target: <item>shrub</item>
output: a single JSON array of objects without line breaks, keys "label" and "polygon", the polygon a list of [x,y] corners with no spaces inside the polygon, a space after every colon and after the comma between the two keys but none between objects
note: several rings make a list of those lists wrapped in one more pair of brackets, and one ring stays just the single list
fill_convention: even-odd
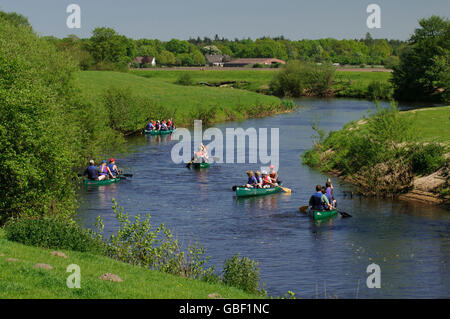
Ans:
[{"label": "shrub", "polygon": [[187,86],[193,85],[193,80],[191,74],[188,72],[183,72],[179,77],[175,83],[176,84]]},{"label": "shrub", "polygon": [[117,231],[108,238],[103,238],[103,223],[101,219],[97,217],[98,238],[102,238],[106,243],[106,254],[110,257],[131,264],[143,266],[148,268],[173,274],[193,278],[202,278],[206,276],[208,280],[212,280],[213,268],[203,269],[204,264],[208,261],[209,257],[205,257],[205,250],[196,243],[188,246],[187,253],[183,252],[180,245],[169,230],[162,224],[154,230],[150,222],[150,215],[148,214],[143,220],[140,214],[136,216],[134,222],[130,221],[128,214],[124,212],[123,208],[119,207],[113,198],[113,211],[115,218],[119,221],[120,225]]},{"label": "shrub", "polygon": [[303,95],[326,96],[330,95],[332,92],[332,87],[334,76],[334,69],[329,65],[319,65],[297,61],[293,61],[286,64],[274,77],[270,83],[270,88],[275,95],[282,96],[298,97]]},{"label": "shrub", "polygon": [[134,96],[130,87],[110,87],[105,92],[103,96],[103,103],[107,112],[105,113],[109,115],[109,126],[115,130],[119,131],[125,134],[133,133],[144,127],[151,114],[152,102],[138,97]]},{"label": "shrub", "polygon": [[40,218],[32,219],[26,218],[12,219],[5,225],[6,239],[28,245],[54,249],[63,249],[100,254],[104,253],[104,245],[101,240],[95,238],[91,232],[83,229],[73,222],[65,220],[52,218]]},{"label": "shrub", "polygon": [[383,99],[388,99],[392,97],[392,92],[393,92],[391,84],[389,82],[385,82],[377,80],[374,80],[369,83],[367,90],[368,90],[367,94],[369,98],[374,100]]},{"label": "shrub", "polygon": [[265,291],[259,287],[260,276],[259,275],[258,263],[246,257],[241,257],[237,254],[228,259],[225,260],[223,274],[223,282],[228,285],[239,288],[247,292],[256,294],[260,294],[265,295]]},{"label": "shrub", "polygon": [[429,144],[416,146],[413,150],[411,158],[414,173],[423,175],[432,173],[441,167],[445,163],[445,159],[444,154],[445,149],[442,145],[435,143],[431,143]]}]

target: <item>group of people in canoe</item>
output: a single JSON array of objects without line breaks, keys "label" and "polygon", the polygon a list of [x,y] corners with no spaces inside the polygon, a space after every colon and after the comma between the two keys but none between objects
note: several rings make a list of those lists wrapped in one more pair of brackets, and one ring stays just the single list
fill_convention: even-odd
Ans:
[{"label": "group of people in canoe", "polygon": [[148,123],[146,127],[146,131],[172,131],[175,129],[175,125],[171,118],[166,121],[164,120],[161,121],[159,120],[156,121],[152,120]]},{"label": "group of people in canoe", "polygon": [[310,198],[309,202],[309,206],[312,210],[323,211],[328,210],[332,210],[336,208],[336,200],[334,196],[334,188],[329,178],[324,186],[318,185],[316,187],[316,191]]},{"label": "group of people in canoe", "polygon": [[89,165],[85,172],[89,180],[95,180],[100,181],[109,179],[113,179],[117,178],[120,173],[118,168],[115,162],[114,158],[110,158],[109,162],[108,164],[106,160],[102,160],[102,161],[99,167],[96,166],[94,161],[92,158],[89,162]]},{"label": "group of people in canoe", "polygon": [[270,171],[268,172],[264,170],[261,172],[257,170],[253,172],[252,170],[247,171],[248,180],[246,185],[245,186],[245,187],[250,188],[266,188],[277,187],[279,186],[278,181],[278,175],[273,165],[270,166]]}]

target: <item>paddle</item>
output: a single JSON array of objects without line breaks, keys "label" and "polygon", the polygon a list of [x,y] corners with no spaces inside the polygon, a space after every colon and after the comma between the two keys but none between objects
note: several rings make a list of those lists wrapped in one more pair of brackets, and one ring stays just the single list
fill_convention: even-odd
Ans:
[{"label": "paddle", "polygon": [[306,213],[309,206],[301,206],[299,209],[300,212],[302,213]]},{"label": "paddle", "polygon": [[293,191],[289,188],[283,187],[280,186],[276,186],[282,189],[285,193],[290,193]]}]

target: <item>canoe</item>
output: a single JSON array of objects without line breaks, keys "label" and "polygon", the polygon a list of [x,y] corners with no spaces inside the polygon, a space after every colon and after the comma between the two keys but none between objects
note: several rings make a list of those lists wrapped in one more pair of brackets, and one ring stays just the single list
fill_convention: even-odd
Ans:
[{"label": "canoe", "polygon": [[272,194],[278,193],[282,191],[283,190],[279,187],[265,188],[254,188],[240,187],[236,187],[236,196],[241,197],[254,196],[258,196]]},{"label": "canoe", "polygon": [[312,216],[314,220],[321,220],[329,218],[336,216],[338,212],[337,209],[333,209],[335,210],[325,211],[310,211],[310,215]]},{"label": "canoe", "polygon": [[210,167],[210,163],[193,163],[191,164],[192,168],[199,169],[208,168]]},{"label": "canoe", "polygon": [[109,179],[100,181],[96,180],[92,180],[86,179],[84,181],[84,185],[91,185],[98,186],[111,184],[119,182],[121,180],[120,176],[119,178]]},{"label": "canoe", "polygon": [[160,135],[166,135],[171,134],[175,131],[174,130],[166,131],[158,131],[154,130],[148,131],[149,130],[144,130],[143,134],[144,133],[146,135],[153,135],[151,136]]}]

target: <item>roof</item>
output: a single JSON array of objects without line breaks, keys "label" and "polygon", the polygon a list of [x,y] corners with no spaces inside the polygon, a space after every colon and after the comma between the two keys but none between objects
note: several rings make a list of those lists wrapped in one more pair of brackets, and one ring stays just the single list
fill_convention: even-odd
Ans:
[{"label": "roof", "polygon": [[134,61],[139,63],[141,64],[152,63],[152,61],[156,58],[152,56],[138,56],[134,58]]},{"label": "roof", "polygon": [[278,63],[285,64],[286,62],[282,60],[275,58],[238,58],[240,59],[235,59],[230,61],[229,63],[232,64],[267,64]]},{"label": "roof", "polygon": [[221,54],[215,55],[206,54],[205,57],[207,63],[221,63],[226,61],[229,60],[229,56],[225,55],[219,55]]}]

